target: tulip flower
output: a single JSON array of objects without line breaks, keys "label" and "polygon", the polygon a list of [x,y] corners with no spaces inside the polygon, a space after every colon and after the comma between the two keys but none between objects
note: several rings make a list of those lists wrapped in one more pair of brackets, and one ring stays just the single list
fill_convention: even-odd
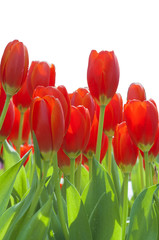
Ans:
[{"label": "tulip flower", "polygon": [[90,115],[88,109],[81,105],[76,107],[75,106],[71,106],[71,117],[69,127],[63,141],[62,147],[64,151],[68,156],[71,160],[71,182],[74,183],[74,170],[75,158],[77,158],[85,148],[88,142],[90,134],[90,125],[91,127],[90,120]]},{"label": "tulip flower", "polygon": [[63,110],[65,122],[65,132],[66,134],[70,121],[70,112],[71,107],[69,97],[66,88],[63,86],[58,86],[57,88],[52,86],[45,87],[41,86],[39,86],[34,90],[33,94],[33,98],[38,97],[36,96],[43,97],[47,95],[53,96],[53,97],[57,98],[60,102]]},{"label": "tulip flower", "polygon": [[94,115],[95,111],[95,103],[89,91],[85,88],[79,88],[74,92],[73,93],[71,97],[71,105],[75,106],[82,105],[88,109],[90,114],[91,122],[93,122]]},{"label": "tulip flower", "polygon": [[[30,149],[32,149],[32,153],[34,153],[34,148],[33,144],[23,144],[25,145],[21,145],[20,148],[20,155],[21,159]],[[23,165],[24,165],[25,168],[26,165],[29,160],[29,156],[28,156]]]},{"label": "tulip flower", "polygon": [[19,137],[18,139],[19,135],[20,121],[20,112],[18,108],[14,106],[15,116],[13,126],[9,136],[8,139],[9,140],[16,146],[16,150],[21,144],[23,144],[27,143],[29,139],[30,129],[30,124],[28,120],[29,119],[30,109],[27,110],[24,114],[24,119],[23,123],[21,127],[22,127],[22,132],[21,136],[22,134],[21,142],[19,142]]},{"label": "tulip flower", "polygon": [[30,115],[30,119],[31,131],[35,133],[41,154],[43,160],[48,161],[52,158],[54,152],[57,152],[60,148],[63,140],[64,134],[64,117],[63,110],[60,103],[58,99],[57,99],[52,96],[46,96],[42,97],[38,97],[34,98],[32,104],[31,103]]},{"label": "tulip flower", "polygon": [[142,101],[146,100],[146,93],[144,87],[143,88],[142,84],[138,83],[133,83],[129,86],[127,94],[127,100],[132,100],[134,99]]},{"label": "tulip flower", "polygon": [[[15,114],[14,110],[14,106],[12,101],[10,101],[8,109],[3,123],[2,127],[0,131],[0,147],[1,149],[1,145],[3,142],[9,135],[13,126]],[[4,105],[5,105],[6,96],[5,92],[2,87],[1,82],[0,85],[0,114],[2,113]]]},{"label": "tulip flower", "polygon": [[18,92],[18,93],[13,96],[13,102],[15,105],[20,111],[21,112],[25,112],[30,106],[32,99],[29,94],[27,86],[27,81],[25,81],[23,85],[19,91]]},{"label": "tulip flower", "polygon": [[15,40],[7,44],[5,49],[1,60],[0,69],[0,79],[1,81],[6,94],[6,98],[2,113],[1,112],[0,123],[0,130],[2,126],[9,104],[11,97],[19,91],[26,79],[28,68],[29,61],[27,48],[25,47],[23,43],[18,41],[19,40]]},{"label": "tulip flower", "polygon": [[158,121],[158,126],[154,141],[154,142],[151,148],[148,153],[149,157],[149,162],[154,162],[155,160],[155,159],[159,153],[159,123]]},{"label": "tulip flower", "polygon": [[148,188],[149,184],[149,175],[148,156],[148,152],[152,146],[154,142],[157,131],[158,125],[158,112],[156,107],[151,101],[147,101],[131,100],[131,101],[124,105],[124,114],[125,118],[128,128],[129,133],[131,137],[134,142],[138,148],[144,152],[145,164],[145,169],[146,185]]},{"label": "tulip flower", "polygon": [[30,97],[32,97],[34,89],[38,86],[46,86],[44,87],[50,86],[54,86],[55,84],[55,67],[52,63],[50,67],[46,62],[33,61],[29,69],[27,79],[27,83],[28,91],[30,95]]},{"label": "tulip flower", "polygon": [[114,156],[117,164],[121,169],[122,170],[124,175],[123,184],[123,194],[122,223],[122,238],[120,239],[125,240],[126,222],[128,211],[128,182],[129,172],[131,172],[132,168],[135,164],[137,159],[138,153],[138,149],[136,145],[133,142],[129,134],[127,126],[125,121],[119,124],[118,124],[115,130],[113,141]]},{"label": "tulip flower", "polygon": [[98,53],[94,50],[92,50],[89,57],[87,75],[87,80],[89,89],[91,94],[95,101],[100,107],[99,125],[98,134],[97,146],[96,153],[96,158],[99,162],[100,157],[101,145],[102,134],[103,128],[104,115],[105,107],[110,101],[114,95],[117,89],[119,81],[119,66],[118,61],[113,51],[110,52],[106,51],[102,51]]}]

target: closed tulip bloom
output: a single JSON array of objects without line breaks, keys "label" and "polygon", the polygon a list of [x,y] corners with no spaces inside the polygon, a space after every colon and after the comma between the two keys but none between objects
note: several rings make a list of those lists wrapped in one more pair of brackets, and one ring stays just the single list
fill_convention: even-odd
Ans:
[{"label": "closed tulip bloom", "polygon": [[138,83],[133,83],[129,86],[127,94],[127,100],[132,100],[134,99],[142,101],[146,100],[146,93],[144,87],[143,88],[142,84]]},{"label": "closed tulip bloom", "polygon": [[85,88],[79,88],[74,92],[73,93],[71,97],[71,105],[75,106],[82,105],[88,109],[90,114],[91,122],[93,122],[94,115],[96,106],[94,101],[89,91]]},{"label": "closed tulip bloom", "polygon": [[27,82],[25,81],[22,87],[18,92],[18,93],[13,96],[13,102],[18,109],[22,112],[25,112],[30,106],[32,99],[29,94],[27,86]]},{"label": "closed tulip bloom", "polygon": [[46,86],[44,87],[50,86],[54,86],[55,84],[55,67],[52,63],[51,66],[46,62],[33,61],[29,69],[27,79],[27,83],[28,91],[30,95],[31,98],[33,93],[33,92],[36,87],[39,86]]},{"label": "closed tulip bloom", "polygon": [[[2,127],[0,131],[0,143],[4,141],[9,135],[13,126],[15,114],[14,110],[14,106],[12,101],[10,101],[8,109],[3,123]],[[6,97],[6,95],[2,87],[1,82],[0,84],[0,116],[1,114],[5,103]]]},{"label": "closed tulip bloom", "polygon": [[87,110],[84,106],[80,106],[74,107],[76,106],[71,106],[71,117],[69,127],[63,141],[62,147],[64,151],[70,158],[74,158],[75,159],[85,148],[88,142],[90,134],[90,125],[91,127],[90,120],[90,115],[88,109]]},{"label": "closed tulip bloom", "polygon": [[[116,93],[115,94],[107,106],[106,106],[104,115],[104,119],[103,130],[106,135],[110,137],[114,136],[114,132],[117,124],[121,122],[123,117],[123,101],[121,95],[122,94]],[[99,119],[99,107],[97,104],[97,116]]]},{"label": "closed tulip bloom", "polygon": [[106,51],[102,51],[98,53],[97,51],[93,50],[92,50],[89,57],[88,67],[87,74],[87,80],[89,89],[92,96],[98,105],[104,105],[106,106],[110,101],[114,95],[117,89],[119,81],[119,66],[118,61],[113,51],[110,52]]},{"label": "closed tulip bloom", "polygon": [[[25,145],[21,145],[20,148],[20,155],[21,159],[30,149],[32,149],[32,153],[34,153],[34,145],[32,144],[23,144]],[[30,155],[30,153],[29,155],[25,161],[23,165],[24,165],[24,168],[29,160]]]},{"label": "closed tulip bloom", "polygon": [[152,162],[156,161],[155,160],[155,159],[159,153],[159,123],[158,121],[158,126],[156,135],[154,141],[154,142],[151,148],[148,153],[149,157],[149,161]]},{"label": "closed tulip bloom", "polygon": [[112,143],[113,143],[114,157],[117,164],[122,170],[124,172],[131,172],[132,168],[135,164],[137,159],[138,153],[138,149],[137,147],[132,140],[129,134],[126,122],[125,121],[117,125],[115,130],[114,137]]},{"label": "closed tulip bloom", "polygon": [[[87,145],[85,149],[83,151],[84,156],[88,159],[93,157],[94,154],[95,156],[96,150],[97,141],[98,125],[99,123],[97,117],[95,113],[94,117],[91,127],[89,140]],[[101,163],[107,151],[108,147],[108,138],[104,133],[103,131],[102,138],[101,150],[100,157],[100,161]]]},{"label": "closed tulip bloom", "polygon": [[[20,113],[19,109],[15,106],[14,105],[15,116],[13,126],[8,139],[16,146],[17,146],[18,142],[19,125],[20,123]],[[24,114],[24,118],[22,130],[22,144],[27,143],[29,139],[30,129],[29,117],[30,113],[30,109],[28,109]]]},{"label": "closed tulip bloom", "polygon": [[157,109],[154,104],[150,101],[131,100],[131,101],[124,105],[124,114],[125,118],[128,128],[129,133],[132,139],[136,145],[137,146],[144,152],[148,152],[152,146],[153,145],[158,126],[158,113]]},{"label": "closed tulip bloom", "polygon": [[7,45],[4,51],[1,61],[0,72],[0,76],[3,87],[7,95],[13,96],[15,94],[19,91],[23,84],[26,79],[28,69],[29,61],[28,53],[27,49],[22,42],[17,41],[19,40],[14,40]]},{"label": "closed tulip bloom", "polygon": [[71,106],[68,94],[66,88],[64,86],[60,86],[56,88],[57,87],[50,86],[46,87],[40,86],[38,86],[33,93],[33,98],[38,97],[36,96],[43,97],[47,95],[53,96],[53,97],[57,98],[60,102],[63,110],[65,122],[65,132],[66,134],[70,121],[70,116]]},{"label": "closed tulip bloom", "polygon": [[37,97],[33,99],[30,110],[30,119],[31,131],[35,133],[41,154],[43,160],[48,161],[50,160],[54,152],[57,152],[60,148],[63,140],[65,127],[63,110],[61,106],[60,101],[52,96],[46,96],[42,97]]}]

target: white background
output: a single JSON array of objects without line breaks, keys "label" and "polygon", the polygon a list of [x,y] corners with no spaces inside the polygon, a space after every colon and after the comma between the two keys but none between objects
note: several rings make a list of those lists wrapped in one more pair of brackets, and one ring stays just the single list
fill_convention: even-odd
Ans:
[{"label": "white background", "polygon": [[49,63],[54,63],[56,68],[56,85],[64,84],[70,93],[78,88],[87,86],[87,68],[89,55],[92,49],[99,51],[104,50],[114,50],[119,62],[120,68],[120,82],[117,92],[120,92],[125,103],[128,86],[133,82],[140,82],[144,87],[147,94],[147,98],[153,98],[159,106],[159,103],[159,35],[159,1],[131,1],[127,0],[123,1],[111,1],[67,0],[34,0],[30,1],[18,0],[2,0],[0,4],[0,58],[2,54],[7,43],[15,39],[23,42],[28,49],[30,64],[32,60],[46,61]]}]

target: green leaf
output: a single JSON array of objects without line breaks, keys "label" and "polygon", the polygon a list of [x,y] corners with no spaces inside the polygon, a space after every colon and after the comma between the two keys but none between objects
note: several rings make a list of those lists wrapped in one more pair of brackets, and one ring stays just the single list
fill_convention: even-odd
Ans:
[{"label": "green leaf", "polygon": [[94,240],[114,240],[118,239],[119,236],[121,236],[121,227],[119,224],[119,220],[117,212],[116,214],[116,209],[114,208],[114,204],[111,199],[111,194],[108,194],[104,193],[99,200],[90,217],[90,223],[93,239]]},{"label": "green leaf", "polygon": [[[7,141],[5,141],[3,145],[3,156],[6,170],[12,166],[20,160],[20,156],[19,155]],[[17,176],[16,180],[14,184],[14,187],[16,191],[20,197],[21,199],[25,193],[26,193],[28,189],[27,178],[24,166],[22,166]],[[28,155],[30,151],[29,151],[25,157],[26,159]]]},{"label": "green leaf", "polygon": [[156,189],[158,189],[159,188],[158,184],[148,188],[141,192],[134,202],[130,215],[130,223],[128,232],[128,236],[127,240],[142,240],[140,239],[149,240],[157,240],[158,238],[158,226],[157,217],[154,208],[154,204],[153,195]]},{"label": "green leaf", "polygon": [[[16,232],[18,231],[20,225],[24,215],[29,207],[31,203],[35,190],[35,185],[29,192],[29,193],[25,198],[24,200],[17,204],[11,207],[4,212],[0,217],[0,240],[4,240],[15,239],[13,231],[15,231]],[[18,224],[18,228],[17,226],[17,222]],[[17,231],[16,230],[16,226],[17,228]]]},{"label": "green leaf", "polygon": [[22,166],[23,162],[23,159],[21,159],[21,160],[11,167],[1,175],[0,176],[0,215],[4,212],[8,204],[11,193],[15,182],[15,180],[19,171]]},{"label": "green leaf", "polygon": [[81,165],[81,187],[80,192],[82,193],[84,189],[89,182],[89,173],[83,165]]},{"label": "green leaf", "polygon": [[70,240],[91,240],[92,238],[90,228],[88,221],[87,215],[85,211],[83,203],[79,194],[75,187],[68,181],[68,184],[66,192],[67,200],[67,205],[68,223],[70,236]]},{"label": "green leaf", "polygon": [[48,201],[44,204],[42,208],[38,210],[28,222],[23,227],[17,237],[16,240],[22,240],[20,239],[27,240],[33,240],[37,239],[42,240],[46,238],[48,231],[50,223],[50,216],[52,204],[52,197],[50,197]]},{"label": "green leaf", "polygon": [[34,155],[36,164],[40,172],[40,178],[42,175],[42,165],[41,160],[40,151],[36,137],[34,131],[33,132],[33,136],[34,150]]}]

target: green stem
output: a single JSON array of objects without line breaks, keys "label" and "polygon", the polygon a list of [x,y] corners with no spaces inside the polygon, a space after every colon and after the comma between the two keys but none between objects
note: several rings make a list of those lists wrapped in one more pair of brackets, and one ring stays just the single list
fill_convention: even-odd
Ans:
[{"label": "green stem", "polygon": [[108,174],[111,175],[111,163],[112,155],[111,157],[112,143],[112,138],[110,135],[108,138]]},{"label": "green stem", "polygon": [[21,112],[20,110],[20,119],[19,126],[18,139],[16,149],[17,147],[17,151],[20,155],[20,147],[22,139],[22,132],[23,128],[24,116],[24,112]]},{"label": "green stem", "polygon": [[65,218],[63,206],[61,192],[60,186],[59,171],[57,160],[57,153],[55,153],[53,157],[53,165],[55,185],[55,192],[57,200],[58,210],[60,220],[64,235],[66,240],[69,240],[69,235],[67,227],[65,222]]},{"label": "green stem", "polygon": [[122,240],[125,240],[126,226],[127,219],[128,209],[128,183],[129,173],[124,173],[123,186],[123,202],[122,217]]},{"label": "green stem", "polygon": [[40,184],[38,186],[36,191],[32,202],[30,208],[28,212],[27,219],[31,217],[34,213],[37,206],[38,201],[45,184],[47,173],[49,165],[49,162],[44,161],[43,164],[44,162],[43,167],[43,178],[41,180]]},{"label": "green stem", "polygon": [[4,106],[0,117],[0,130],[1,130],[5,117],[8,109],[11,97],[12,96],[8,95],[7,94]]},{"label": "green stem", "polygon": [[81,160],[77,168],[76,173],[76,188],[78,191],[79,192],[80,192],[81,182],[81,167],[82,157],[82,153],[81,155]]},{"label": "green stem", "polygon": [[71,169],[70,170],[70,181],[74,186],[74,182],[75,170],[75,160],[76,159],[72,158],[70,160]]},{"label": "green stem", "polygon": [[146,188],[150,186],[150,180],[149,182],[150,178],[149,168],[148,157],[148,152],[144,152],[145,167],[145,174]]},{"label": "green stem", "polygon": [[89,180],[91,180],[92,176],[92,158],[90,158],[88,159],[89,171]]},{"label": "green stem", "polygon": [[141,192],[143,190],[144,186],[144,179],[143,170],[144,172],[143,164],[143,160],[140,150],[139,153],[139,158],[140,172],[141,186]]},{"label": "green stem", "polygon": [[153,180],[152,169],[153,171],[152,167],[152,163],[150,162],[149,162],[149,166],[150,178],[150,186],[154,185],[153,184]]},{"label": "green stem", "polygon": [[96,150],[96,158],[98,162],[100,162],[100,158],[101,146],[102,139],[103,127],[104,117],[105,109],[105,105],[101,105],[100,108],[99,122],[98,131],[97,141]]}]

